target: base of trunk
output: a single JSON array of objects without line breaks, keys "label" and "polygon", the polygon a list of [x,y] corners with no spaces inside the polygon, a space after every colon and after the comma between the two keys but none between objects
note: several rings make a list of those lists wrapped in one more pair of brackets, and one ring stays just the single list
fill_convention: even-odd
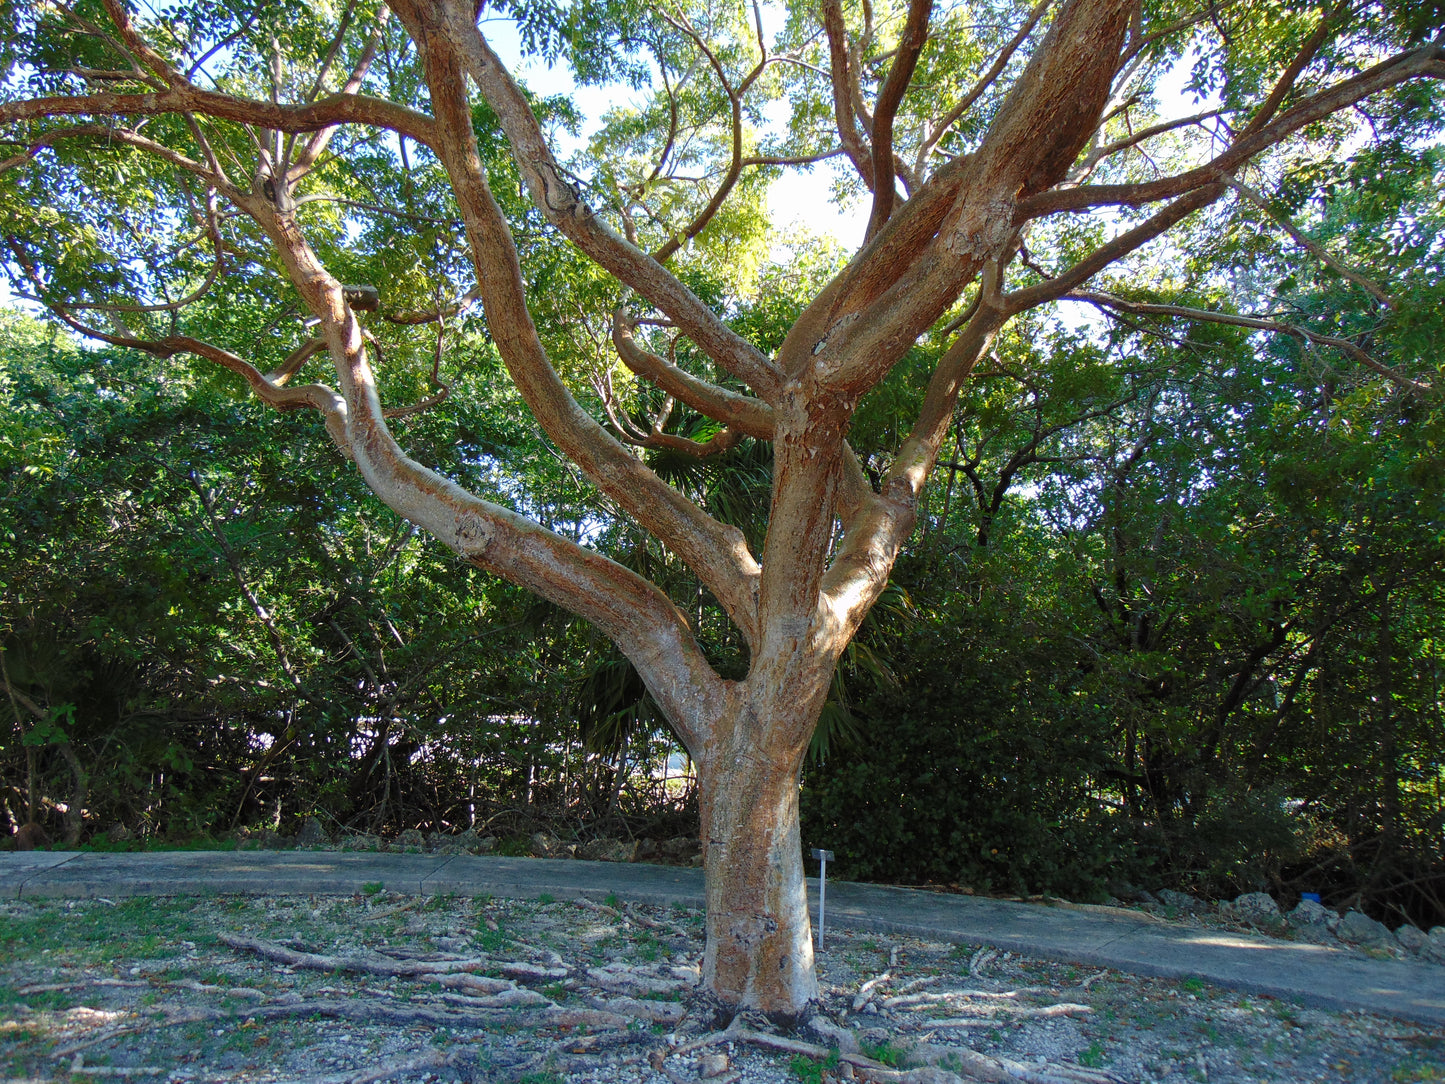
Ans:
[{"label": "base of trunk", "polygon": [[761,750],[701,779],[708,936],[702,976],[704,988],[730,1009],[759,1010],[778,1023],[790,1026],[805,1018],[818,994],[799,833],[797,756],[770,757]]}]

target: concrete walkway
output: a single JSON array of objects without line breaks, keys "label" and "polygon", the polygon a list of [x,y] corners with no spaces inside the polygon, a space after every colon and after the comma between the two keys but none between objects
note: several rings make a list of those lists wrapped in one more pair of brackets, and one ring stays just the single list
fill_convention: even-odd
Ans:
[{"label": "concrete walkway", "polygon": [[[1167,978],[1195,977],[1229,988],[1290,999],[1334,1010],[1359,1009],[1445,1027],[1445,966],[1369,958],[1342,949],[1166,923],[1151,916],[1112,908],[1020,903],[863,884],[829,882],[827,893],[827,924],[962,943],[982,943],[1025,954]],[[391,890],[421,895],[448,893],[533,898],[546,892],[560,899],[615,895],[632,902],[703,905],[702,873],[699,869],[566,860],[315,851],[104,853],[61,852],[0,853],[0,895],[22,898],[221,894],[350,894],[379,883]],[[810,882],[815,921],[817,883]]]}]

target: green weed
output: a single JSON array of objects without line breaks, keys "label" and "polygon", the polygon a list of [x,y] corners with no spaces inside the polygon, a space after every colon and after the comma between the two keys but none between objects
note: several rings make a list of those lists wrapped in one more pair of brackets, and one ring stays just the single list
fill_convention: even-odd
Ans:
[{"label": "green weed", "polygon": [[1276,1000],[1271,1003],[1271,1011],[1279,1021],[1293,1027],[1299,1027],[1298,1015],[1295,1007],[1285,1002]]},{"label": "green weed", "polygon": [[361,891],[364,896],[375,896],[381,893],[384,887],[384,882],[368,882],[363,884]]},{"label": "green weed", "polygon": [[884,1043],[876,1045],[865,1043],[861,1044],[861,1048],[864,1055],[890,1068],[898,1068],[901,1063],[903,1051],[886,1041]]},{"label": "green weed", "polygon": [[44,990],[25,996],[24,1002],[30,1009],[38,1011],[61,1011],[74,1007],[77,1003],[77,997],[73,992],[60,990]]},{"label": "green weed", "polygon": [[1440,1081],[1445,1080],[1445,1070],[1438,1065],[1415,1062],[1411,1060],[1400,1063],[1393,1069],[1390,1078],[1393,1084],[1422,1084],[1426,1082]]},{"label": "green weed", "polygon": [[827,1058],[822,1061],[801,1055],[794,1055],[789,1064],[789,1069],[802,1084],[823,1084],[825,1074],[832,1074],[839,1064],[839,1053],[835,1050],[830,1052]]},{"label": "green weed", "polygon": [[1079,1053],[1078,1058],[1079,1064],[1087,1068],[1096,1069],[1103,1068],[1105,1049],[1101,1041],[1095,1040],[1090,1043],[1087,1049]]},{"label": "green weed", "polygon": [[662,956],[663,948],[655,934],[650,931],[643,931],[636,940],[635,951],[640,958],[649,962],[654,962]]}]

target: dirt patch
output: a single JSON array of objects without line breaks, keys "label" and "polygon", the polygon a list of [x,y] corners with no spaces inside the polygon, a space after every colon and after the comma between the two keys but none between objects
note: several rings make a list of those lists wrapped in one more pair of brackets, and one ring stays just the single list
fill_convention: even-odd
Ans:
[{"label": "dirt patch", "polygon": [[353,897],[245,897],[11,901],[0,905],[0,1068],[9,1080],[345,1083],[383,1081],[679,1084],[709,1072],[721,1084],[819,1084],[836,1079],[946,1082],[963,1078],[1077,1082],[1143,1081],[1423,1081],[1445,1079],[1445,1037],[1437,1031],[1365,1014],[1327,1012],[1208,986],[1080,968],[969,946],[833,931],[819,961],[824,1014],[795,1035],[776,1035],[760,1020],[739,1019],[723,1034],[695,988],[702,949],[702,912],[573,901],[403,896],[376,889]]}]

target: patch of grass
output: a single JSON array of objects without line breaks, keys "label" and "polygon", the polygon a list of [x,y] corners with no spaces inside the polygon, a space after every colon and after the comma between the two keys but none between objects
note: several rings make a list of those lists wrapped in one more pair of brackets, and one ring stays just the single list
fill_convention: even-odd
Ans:
[{"label": "patch of grass", "polygon": [[363,895],[369,897],[378,895],[384,890],[384,882],[368,882],[363,884],[361,891]]},{"label": "patch of grass", "polygon": [[564,1079],[560,1074],[550,1071],[530,1072],[520,1078],[516,1084],[564,1084]]},{"label": "patch of grass", "polygon": [[432,912],[447,908],[456,900],[456,893],[446,893],[433,896],[427,899],[422,908],[423,911]]},{"label": "patch of grass", "polygon": [[507,934],[500,929],[494,930],[487,928],[481,931],[476,939],[476,943],[485,951],[490,952],[499,951],[507,945],[510,940]]},{"label": "patch of grass", "polygon": [[663,955],[663,948],[655,934],[650,931],[642,931],[636,939],[635,948],[636,955],[645,961],[654,962]]},{"label": "patch of grass", "polygon": [[1419,1062],[1409,1058],[1395,1067],[1391,1073],[1390,1080],[1395,1084],[1420,1084],[1428,1082],[1445,1080],[1445,1069],[1436,1064]]},{"label": "patch of grass", "polygon": [[886,1041],[877,1045],[866,1043],[861,1044],[861,1049],[864,1055],[884,1065],[896,1069],[901,1065],[903,1051]]},{"label": "patch of grass", "polygon": [[1078,1054],[1078,1063],[1086,1068],[1098,1069],[1103,1067],[1105,1060],[1105,1048],[1100,1041],[1094,1039],[1086,1049]]},{"label": "patch of grass", "polygon": [[1292,1027],[1300,1027],[1296,1007],[1284,1001],[1274,1000],[1270,1005],[1272,1013],[1279,1021]]},{"label": "patch of grass", "polygon": [[78,1003],[79,999],[75,992],[64,990],[43,990],[24,996],[24,1002],[30,1009],[38,1011],[62,1011],[72,1008]]},{"label": "patch of grass", "polygon": [[834,1050],[823,1061],[797,1054],[789,1061],[789,1069],[802,1084],[823,1084],[826,1074],[831,1076],[837,1068],[839,1061],[838,1051]]},{"label": "patch of grass", "polygon": [[556,902],[556,898],[552,893],[544,892],[537,895],[538,903],[544,906],[552,904]]},{"label": "patch of grass", "polygon": [[1202,993],[1205,989],[1205,984],[1203,980],[1194,976],[1183,979],[1180,985],[1182,989],[1189,993],[1197,994]]}]

